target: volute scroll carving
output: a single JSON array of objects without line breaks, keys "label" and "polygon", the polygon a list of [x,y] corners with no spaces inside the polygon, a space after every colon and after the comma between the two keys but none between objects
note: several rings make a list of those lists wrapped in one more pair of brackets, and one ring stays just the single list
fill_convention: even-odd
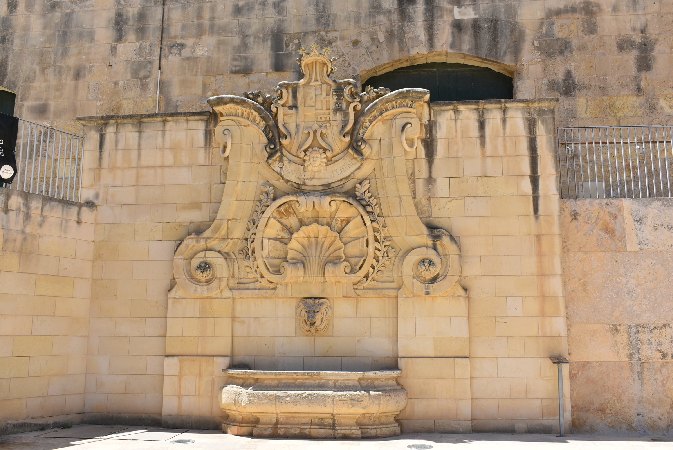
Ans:
[{"label": "volute scroll carving", "polygon": [[224,255],[217,251],[207,249],[206,245],[192,247],[192,252],[174,259],[174,273],[177,292],[195,297],[211,297],[215,296],[230,297],[231,293],[228,286],[228,278],[231,273],[230,265]]},{"label": "volute scroll carving", "polygon": [[405,88],[389,93],[377,99],[367,106],[359,116],[354,126],[353,137],[354,146],[359,151],[364,153],[367,146],[366,136],[370,129],[380,120],[390,114],[398,114],[404,112],[410,112],[423,121],[427,121],[429,114],[428,102],[429,100],[429,93],[426,89],[410,88]]},{"label": "volute scroll carving", "polygon": [[220,95],[208,99],[208,103],[218,115],[219,122],[215,130],[214,134],[216,142],[223,148],[227,143],[227,136],[222,121],[227,118],[238,120],[243,120],[253,125],[262,133],[267,141],[265,147],[269,157],[273,157],[278,151],[279,147],[279,140],[278,129],[270,112],[257,102],[243,97],[232,95]]},{"label": "volute scroll carving", "polygon": [[404,286],[408,293],[416,295],[445,295],[451,290],[457,287],[459,292],[464,293],[458,282],[461,273],[458,248],[450,234],[442,229],[431,229],[430,234],[432,245],[415,248],[404,257],[402,267]]}]

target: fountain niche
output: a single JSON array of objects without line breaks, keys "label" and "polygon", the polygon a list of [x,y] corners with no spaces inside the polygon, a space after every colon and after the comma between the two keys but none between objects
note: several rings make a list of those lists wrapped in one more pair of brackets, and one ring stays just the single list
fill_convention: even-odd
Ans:
[{"label": "fountain niche", "polygon": [[[407,404],[407,387],[423,385],[422,375],[406,372],[400,361],[431,356],[416,338],[423,333],[409,331],[409,320],[400,318],[400,311],[418,301],[453,297],[466,312],[465,294],[458,283],[460,271],[459,249],[446,230],[428,228],[418,215],[413,177],[414,161],[425,157],[424,141],[429,119],[428,91],[420,89],[367,89],[362,93],[353,80],[332,80],[332,59],[315,48],[300,57],[301,81],[280,83],[274,96],[252,91],[244,97],[224,95],[207,100],[216,113],[215,148],[227,166],[224,189],[217,217],[205,232],[187,237],[176,251],[174,262],[175,283],[169,299],[169,333],[179,325],[183,335],[167,339],[167,353],[179,359],[168,363],[166,372],[185,378],[188,359],[212,357],[221,362],[198,370],[218,370],[210,391],[196,399],[216,398],[223,430],[231,434],[261,436],[356,437],[392,436],[401,433],[397,419]],[[187,315],[199,330],[190,342],[184,340]],[[181,349],[176,343],[193,342],[191,349]]]}]

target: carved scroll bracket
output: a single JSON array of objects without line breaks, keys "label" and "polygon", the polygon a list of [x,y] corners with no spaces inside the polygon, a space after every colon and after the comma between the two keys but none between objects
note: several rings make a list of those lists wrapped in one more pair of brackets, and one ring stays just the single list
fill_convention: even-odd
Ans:
[{"label": "carved scroll bracket", "polygon": [[228,157],[230,153],[232,145],[232,134],[230,128],[223,128],[221,132],[222,136],[220,146],[220,152],[222,157]]},{"label": "carved scroll bracket", "polygon": [[[354,147],[362,154],[367,154],[367,135],[379,121],[392,114],[396,115],[403,112],[409,112],[421,122],[426,122],[429,117],[429,109],[428,105],[429,95],[429,91],[422,89],[409,88],[394,91],[379,98],[367,106],[359,117],[354,127],[353,138]],[[420,129],[412,123],[410,126],[404,125],[402,130],[399,131],[400,135],[409,138],[420,135]],[[415,146],[413,142],[409,144],[405,141],[403,148]]]},{"label": "carved scroll bracket", "polygon": [[402,125],[401,130],[401,134],[400,138],[401,144],[405,151],[415,155],[418,145],[418,141],[420,133],[420,124],[417,120],[413,122],[407,122]]},{"label": "carved scroll bracket", "polygon": [[278,151],[280,144],[278,129],[276,124],[270,112],[257,102],[243,97],[231,95],[222,95],[209,98],[208,103],[217,112],[219,122],[214,134],[216,142],[222,147],[233,142],[227,140],[231,138],[231,133],[228,137],[224,131],[227,127],[222,124],[223,120],[230,119],[236,121],[244,121],[256,127],[264,136],[266,140],[266,149],[269,158],[273,157]]},{"label": "carved scroll bracket", "polygon": [[420,295],[446,295],[454,289],[456,293],[464,294],[465,292],[459,283],[461,269],[457,245],[452,241],[452,237],[443,229],[433,229],[430,234],[434,241],[432,246],[419,247],[412,250],[405,256],[402,263],[403,287],[407,294]]}]

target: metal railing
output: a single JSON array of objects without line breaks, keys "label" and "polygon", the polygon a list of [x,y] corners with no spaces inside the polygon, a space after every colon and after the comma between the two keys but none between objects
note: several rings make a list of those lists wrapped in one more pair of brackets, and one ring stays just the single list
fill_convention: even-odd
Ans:
[{"label": "metal railing", "polygon": [[76,202],[80,201],[80,192],[82,165],[83,137],[25,120],[19,118],[19,124],[16,148],[17,173],[12,183],[3,186],[9,189],[17,190]]},{"label": "metal railing", "polygon": [[559,192],[562,198],[639,198],[672,197],[671,180],[673,173],[673,126],[602,126],[598,127],[571,127],[558,129],[558,143],[557,152]]}]

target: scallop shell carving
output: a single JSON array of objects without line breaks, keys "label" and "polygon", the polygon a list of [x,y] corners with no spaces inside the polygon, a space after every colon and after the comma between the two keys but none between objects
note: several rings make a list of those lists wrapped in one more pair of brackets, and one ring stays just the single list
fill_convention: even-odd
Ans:
[{"label": "scallop shell carving", "polygon": [[325,268],[327,264],[334,263],[339,263],[345,261],[344,249],[344,245],[341,241],[338,234],[326,226],[315,223],[310,225],[304,226],[292,235],[291,239],[287,246],[287,258],[288,262],[301,262],[304,268],[304,276],[311,277],[323,277],[325,274]]},{"label": "scallop shell carving", "polygon": [[[339,199],[328,202],[318,203],[318,207],[302,208],[298,200],[291,200],[279,206],[263,224],[262,229],[259,233],[261,242],[260,254],[263,258],[263,262],[269,270],[272,275],[280,275],[284,270],[281,266],[286,262],[293,262],[288,246],[295,236],[303,236],[297,233],[304,227],[308,227],[315,224],[328,228],[337,235],[338,239],[343,245],[344,263],[349,266],[350,274],[353,274],[362,268],[368,255],[368,230],[365,221],[356,208],[350,202]],[[298,257],[299,252],[294,252],[295,263]]]}]

